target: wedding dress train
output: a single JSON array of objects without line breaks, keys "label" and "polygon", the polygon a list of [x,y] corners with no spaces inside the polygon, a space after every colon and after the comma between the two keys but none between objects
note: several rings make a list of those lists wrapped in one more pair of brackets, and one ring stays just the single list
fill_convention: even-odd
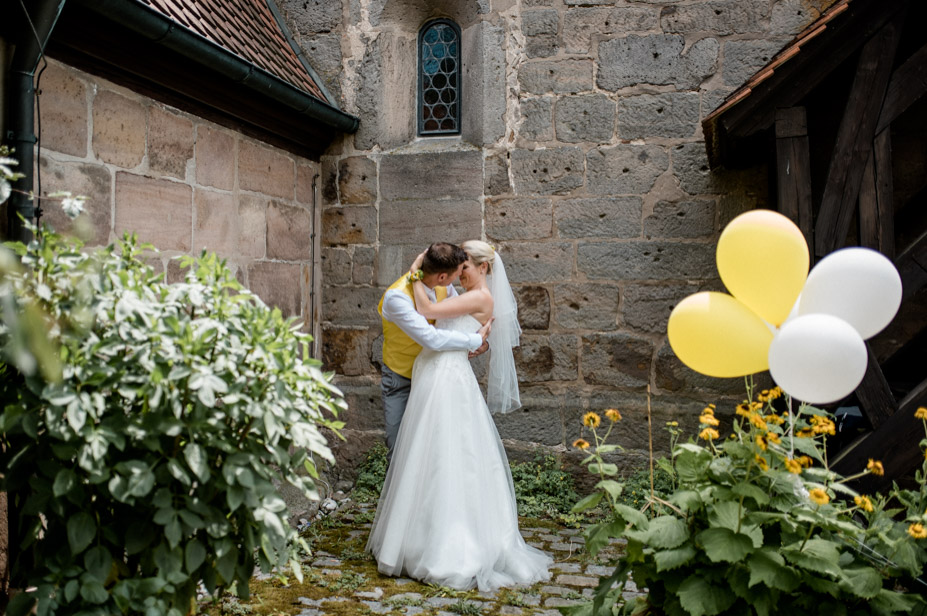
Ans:
[{"label": "wedding dress train", "polygon": [[[553,560],[547,554],[526,544],[519,531],[513,484],[504,448],[464,351],[438,352],[424,349],[414,363],[410,396],[366,548],[377,558],[379,571],[388,575],[405,575],[422,581],[459,589],[479,588],[484,591],[517,584],[529,584],[551,578],[548,569]],[[470,315],[439,321],[437,327],[473,332],[480,324]]]}]

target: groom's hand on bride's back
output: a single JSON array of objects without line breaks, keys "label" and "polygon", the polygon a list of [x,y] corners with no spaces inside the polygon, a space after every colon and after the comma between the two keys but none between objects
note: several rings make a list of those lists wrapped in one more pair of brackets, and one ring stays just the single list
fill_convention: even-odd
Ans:
[{"label": "groom's hand on bride's back", "polygon": [[469,352],[468,357],[471,359],[484,353],[489,349],[488,336],[491,330],[491,325],[495,317],[491,317],[477,332],[482,338],[483,341],[480,347],[473,351]]}]

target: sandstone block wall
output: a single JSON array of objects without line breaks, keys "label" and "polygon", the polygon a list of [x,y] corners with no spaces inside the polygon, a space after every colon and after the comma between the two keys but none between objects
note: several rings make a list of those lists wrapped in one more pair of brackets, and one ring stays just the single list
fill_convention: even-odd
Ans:
[{"label": "sandstone block wall", "polygon": [[[160,252],[149,256],[150,262],[173,282],[184,277],[174,256],[212,250],[227,260],[239,279],[269,304],[279,306],[284,314],[309,320],[312,267],[310,246],[313,223],[313,178],[320,172],[319,164],[254,140],[235,132],[52,60],[41,78],[42,145],[40,167],[43,194],[63,190],[88,197],[83,227],[90,245],[106,245],[130,231],[138,234],[140,241],[152,243]],[[45,205],[43,220],[59,231],[68,231],[73,228],[56,204]]]},{"label": "sandstone block wall", "polygon": [[[767,206],[767,169],[709,172],[700,121],[833,0],[349,0],[322,2],[282,0],[281,8],[330,89],[340,94],[343,108],[361,118],[361,127],[322,157],[323,237],[324,359],[349,397],[348,442],[341,454],[348,466],[383,428],[378,387],[381,333],[374,307],[381,293],[430,241],[484,238],[499,246],[516,291],[524,333],[516,356],[525,408],[496,422],[511,452],[549,451],[566,455],[585,411],[616,407],[625,415],[618,439],[629,450],[619,458],[626,471],[646,458],[648,386],[656,449],[666,448],[664,421],[677,420],[691,432],[705,402],[742,397],[743,381],[705,378],[681,366],[665,340],[666,319],[676,302],[695,291],[720,288],[714,261],[715,242],[722,227],[742,210]],[[462,29],[463,121],[460,137],[420,138],[415,137],[416,37],[420,27],[434,16],[454,19]]]}]

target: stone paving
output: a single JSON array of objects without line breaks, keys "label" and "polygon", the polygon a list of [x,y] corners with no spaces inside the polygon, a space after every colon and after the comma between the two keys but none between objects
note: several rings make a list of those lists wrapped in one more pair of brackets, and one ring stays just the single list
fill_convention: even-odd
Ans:
[{"label": "stone paving", "polygon": [[[375,508],[375,504],[353,503],[347,498],[338,509],[327,516],[319,516],[304,532],[314,551],[304,566],[304,581],[301,585],[291,578],[288,584],[275,576],[256,576],[252,584],[251,602],[208,609],[209,614],[246,614],[282,616],[397,615],[450,616],[465,614],[516,616],[558,616],[562,613],[556,608],[582,603],[592,596],[600,576],[612,573],[611,565],[624,549],[618,540],[605,548],[593,559],[585,552],[580,529],[562,527],[548,520],[521,520],[521,531],[527,543],[552,555],[555,561],[549,581],[528,587],[506,588],[494,592],[462,591],[422,583],[406,578],[391,578],[377,572],[375,562],[363,552]],[[629,599],[640,594],[629,579],[624,596]]]}]

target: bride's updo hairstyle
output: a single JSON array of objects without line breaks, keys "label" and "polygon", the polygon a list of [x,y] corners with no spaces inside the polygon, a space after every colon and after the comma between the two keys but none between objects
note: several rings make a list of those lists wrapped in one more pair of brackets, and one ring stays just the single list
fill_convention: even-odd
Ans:
[{"label": "bride's updo hairstyle", "polygon": [[488,265],[487,274],[492,274],[492,265],[495,255],[495,251],[491,245],[480,240],[468,240],[462,244],[463,250],[467,253],[474,264],[478,266],[485,262]]}]

